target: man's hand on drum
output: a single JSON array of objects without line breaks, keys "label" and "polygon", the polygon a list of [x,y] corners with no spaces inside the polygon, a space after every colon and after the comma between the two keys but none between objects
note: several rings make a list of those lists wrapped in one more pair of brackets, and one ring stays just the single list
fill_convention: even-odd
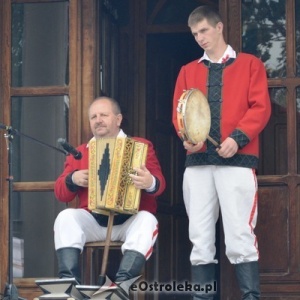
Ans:
[{"label": "man's hand on drum", "polygon": [[73,173],[72,178],[73,183],[79,186],[84,187],[88,187],[88,170],[78,170]]},{"label": "man's hand on drum", "polygon": [[224,158],[229,158],[235,155],[238,150],[238,145],[235,140],[229,137],[228,137],[221,143],[220,148],[217,148],[217,151],[220,156]]},{"label": "man's hand on drum", "polygon": [[132,181],[136,188],[143,189],[147,189],[151,187],[153,182],[153,177],[152,175],[147,168],[143,165],[139,168],[134,168],[135,174],[129,174],[129,175],[132,180]]},{"label": "man's hand on drum", "polygon": [[196,144],[192,144],[192,143],[188,141],[184,141],[183,144],[184,147],[187,151],[192,152],[196,152],[198,151],[203,147],[204,143],[205,142],[200,142]]}]

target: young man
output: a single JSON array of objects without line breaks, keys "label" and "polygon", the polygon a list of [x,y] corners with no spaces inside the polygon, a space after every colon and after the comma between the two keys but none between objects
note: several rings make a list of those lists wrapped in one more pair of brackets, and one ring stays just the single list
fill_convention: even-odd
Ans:
[{"label": "young man", "polygon": [[[54,237],[60,278],[69,277],[75,277],[80,283],[79,262],[79,256],[86,242],[106,240],[108,216],[91,212],[88,208],[88,184],[89,174],[88,167],[89,157],[87,144],[82,144],[77,149],[82,155],[80,161],[69,155],[66,159],[64,170],[55,183],[55,196],[59,201],[68,202],[72,200],[77,196],[79,200],[79,208],[68,208],[59,213],[54,223]],[[123,214],[117,214],[114,218],[114,225],[112,231],[111,239],[123,241],[122,249],[123,257],[118,271],[114,280],[119,283],[140,275],[146,260],[150,257],[158,232],[158,222],[154,215],[157,207],[156,198],[165,190],[165,180],[158,160],[151,142],[143,138],[133,137],[134,139],[148,144],[148,152],[146,160],[146,165],[136,169],[136,175],[130,175],[135,187],[142,190],[140,203],[139,212],[133,215]],[[95,139],[107,137],[127,137],[121,128],[122,116],[119,105],[115,100],[107,97],[101,97],[94,100],[89,109],[89,118],[91,130]]]},{"label": "young man", "polygon": [[[242,299],[259,299],[260,295],[259,280],[257,239],[254,233],[257,219],[257,184],[255,170],[258,166],[259,144],[259,134],[264,128],[269,120],[271,109],[265,68],[261,61],[252,55],[235,52],[230,45],[226,44],[223,34],[223,25],[220,15],[212,8],[208,6],[202,6],[195,9],[189,16],[188,24],[196,41],[204,51],[204,55],[199,59],[189,63],[181,68],[176,83],[173,102],[173,123],[177,131],[179,127],[177,123],[177,109],[178,101],[184,91],[193,88],[198,88],[206,97],[210,106],[211,122],[209,136],[220,144],[218,148],[208,140],[194,144],[184,140],[183,145],[187,151],[183,184],[183,193],[186,209],[189,219],[189,236],[193,246],[190,257],[192,268],[192,281],[202,285],[215,280],[215,265],[217,261],[215,257],[215,226],[221,210],[225,237],[226,254],[230,262],[234,265],[239,285],[243,295]],[[202,293],[196,293],[193,299],[213,299],[213,295],[206,295]]]}]

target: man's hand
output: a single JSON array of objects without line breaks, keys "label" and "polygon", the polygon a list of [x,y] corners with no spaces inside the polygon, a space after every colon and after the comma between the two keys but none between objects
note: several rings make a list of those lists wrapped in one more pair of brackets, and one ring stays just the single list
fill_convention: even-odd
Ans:
[{"label": "man's hand", "polygon": [[147,189],[151,187],[153,183],[153,178],[150,172],[145,166],[146,165],[143,165],[139,168],[134,168],[134,172],[135,170],[136,174],[129,174],[129,175],[132,180],[132,181],[136,188],[143,189]]},{"label": "man's hand", "polygon": [[226,138],[217,150],[217,151],[219,155],[220,156],[224,158],[229,158],[233,156],[237,153],[238,149],[238,145],[235,140],[229,137],[227,138]]},{"label": "man's hand", "polygon": [[78,170],[73,173],[72,178],[73,183],[77,185],[78,186],[84,187],[88,187],[88,170]]},{"label": "man's hand", "polygon": [[192,152],[196,152],[198,151],[203,147],[204,143],[205,142],[200,142],[196,144],[193,144],[187,141],[184,141],[183,144],[184,147],[187,151]]}]

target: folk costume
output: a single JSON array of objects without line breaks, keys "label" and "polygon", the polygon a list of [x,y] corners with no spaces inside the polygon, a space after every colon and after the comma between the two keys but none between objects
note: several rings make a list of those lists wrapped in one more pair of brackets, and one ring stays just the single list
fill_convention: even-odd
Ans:
[{"label": "folk costume", "polygon": [[[259,144],[259,135],[269,120],[271,109],[265,68],[261,61],[252,55],[241,53],[237,55],[229,45],[223,56],[218,63],[211,62],[206,54],[199,60],[194,61],[182,67],[178,76],[174,93],[173,106],[173,124],[178,132],[177,115],[177,105],[183,91],[193,88],[199,88],[206,96],[210,107],[211,117],[211,125],[209,135],[220,144],[228,137],[235,140],[239,148],[237,153],[232,158],[224,158],[218,155],[216,148],[208,139],[198,153],[187,153],[183,183],[183,193],[186,210],[189,218],[189,236],[193,246],[190,257],[192,268],[192,279],[197,282],[214,280],[214,269],[217,262],[215,244],[215,226],[221,209],[225,238],[226,254],[230,262],[236,266],[238,277],[243,287],[245,281],[252,285],[249,289],[258,289],[258,270],[257,263],[259,256],[256,237],[254,231],[257,219],[257,183],[255,170],[258,166]],[[251,283],[249,278],[245,278],[241,273],[245,274],[250,272],[240,272],[242,268],[251,268],[256,282]],[[197,297],[193,299],[213,299],[208,297]]]},{"label": "folk costume", "polygon": [[[80,283],[79,264],[79,256],[86,242],[98,241],[102,241],[106,239],[108,217],[104,215],[94,213],[88,210],[88,188],[79,187],[72,182],[72,174],[77,170],[83,170],[88,169],[89,154],[87,144],[83,144],[76,149],[82,153],[82,159],[78,160],[69,155],[66,159],[63,173],[59,176],[55,184],[55,195],[58,200],[64,202],[71,202],[77,195],[79,199],[78,208],[68,208],[60,212],[55,221],[54,228],[54,238],[59,267],[59,277],[75,277]],[[127,279],[122,275],[130,273],[133,277],[138,275],[146,260],[151,256],[154,244],[158,234],[158,223],[155,215],[157,207],[156,198],[165,190],[165,180],[153,146],[151,142],[142,138],[134,137],[134,139],[148,144],[148,152],[146,162],[146,167],[150,172],[155,180],[153,186],[148,190],[142,190],[139,211],[136,215],[120,214],[115,215],[111,238],[112,241],[124,241],[121,249],[123,254],[123,258],[115,280],[123,281]],[[121,129],[118,137],[127,137]],[[135,265],[134,270],[129,269]]]}]

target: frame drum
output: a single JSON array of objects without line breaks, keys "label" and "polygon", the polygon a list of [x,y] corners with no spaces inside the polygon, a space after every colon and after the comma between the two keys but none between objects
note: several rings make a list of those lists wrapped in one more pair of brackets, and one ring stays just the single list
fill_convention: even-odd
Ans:
[{"label": "frame drum", "polygon": [[199,142],[204,142],[208,137],[210,129],[211,123],[211,119],[210,108],[207,99],[202,92],[198,89],[193,88],[188,90],[184,91],[179,100],[177,108],[177,119],[179,130],[179,134],[182,140],[192,142],[190,143],[196,144]]}]

